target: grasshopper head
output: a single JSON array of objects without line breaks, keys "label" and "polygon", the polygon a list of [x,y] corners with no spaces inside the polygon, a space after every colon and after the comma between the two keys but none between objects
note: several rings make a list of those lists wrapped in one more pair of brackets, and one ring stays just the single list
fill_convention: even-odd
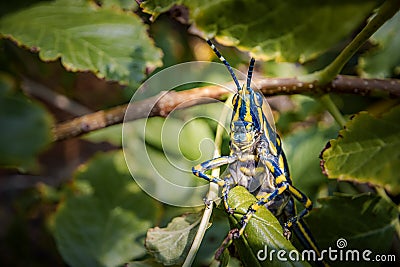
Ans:
[{"label": "grasshopper head", "polygon": [[240,148],[248,147],[256,142],[256,135],[259,131],[258,126],[259,124],[257,114],[254,110],[254,91],[250,88],[243,86],[240,92],[235,95],[233,99],[233,112],[231,126],[231,137],[232,143],[236,146]]}]

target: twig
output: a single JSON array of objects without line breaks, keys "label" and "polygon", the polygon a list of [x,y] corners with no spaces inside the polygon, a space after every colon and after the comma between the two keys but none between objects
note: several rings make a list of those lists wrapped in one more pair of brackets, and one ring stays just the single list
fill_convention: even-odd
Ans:
[{"label": "twig", "polygon": [[342,75],[337,75],[335,79],[326,84],[322,85],[315,81],[311,82],[304,82],[300,81],[296,78],[277,78],[265,79],[256,82],[265,96],[279,95],[306,94],[329,93],[335,93],[377,96],[384,97],[400,97],[400,80],[396,79],[368,79],[357,77]]},{"label": "twig", "polygon": [[369,38],[388,20],[396,14],[400,8],[400,1],[396,0],[386,0],[380,7],[377,12],[370,20],[366,25],[355,37],[341,52],[335,59],[334,61],[322,70],[313,73],[303,77],[307,81],[319,81],[320,84],[324,84],[330,82],[341,71],[344,66],[350,59]]},{"label": "twig", "polygon": [[[187,267],[192,266],[192,264],[208,227],[212,212],[214,200],[218,198],[219,186],[214,183],[210,183],[209,191],[208,191],[206,203],[207,206],[204,212],[199,228],[197,232],[194,240],[190,249],[183,265],[183,267]],[[216,133],[215,138],[215,148],[213,158],[220,157],[221,151],[224,128],[221,124],[218,124]],[[223,121],[227,118],[229,109],[225,108],[221,113],[219,121]],[[220,168],[216,168],[212,170],[212,177],[220,177]],[[233,95],[226,100],[226,102],[228,105],[232,102]]]},{"label": "twig", "polygon": [[[300,80],[305,81],[318,81],[321,86],[330,82],[338,75],[345,65],[358,50],[384,23],[396,14],[400,7],[400,2],[397,0],[386,0],[365,26],[340,53],[331,63],[322,70],[300,77]],[[328,110],[342,128],[346,122],[339,110],[328,95],[321,96],[321,100],[328,108]]]},{"label": "twig", "polygon": [[[256,88],[262,91],[263,94],[267,96],[279,95],[306,94],[341,93],[346,94],[367,95],[383,97],[400,97],[400,80],[394,79],[365,79],[357,77],[338,75],[334,80],[322,86],[315,82],[304,82],[300,81],[296,78],[272,78],[259,80],[255,81]],[[172,91],[166,92],[162,92],[158,95],[146,100],[136,102],[134,110],[128,114],[127,120],[134,120],[147,117],[158,116],[166,116],[177,107],[184,108],[200,104],[213,102],[211,100],[222,100],[229,92],[226,87],[233,88],[231,82],[224,87],[220,86],[207,86],[178,92]],[[123,122],[125,113],[128,106],[127,104],[96,112],[57,124],[53,130],[54,140],[57,141],[79,136],[83,134]]]},{"label": "twig", "polygon": [[[164,91],[153,97],[135,103],[134,110],[128,113],[126,119],[130,121],[142,118],[157,116],[167,116],[168,114],[179,106],[179,108],[185,108],[199,104],[211,102],[212,99],[221,99],[222,95],[226,94],[228,91],[224,88],[217,86],[209,86],[178,92],[172,91],[166,92]],[[58,141],[79,136],[83,134],[117,124],[122,123],[128,106],[128,104],[112,107],[111,109],[99,111],[57,124],[53,130],[54,141]],[[204,97],[208,97],[207,101]]]},{"label": "twig", "polygon": [[87,114],[92,113],[93,111],[77,102],[76,102],[69,98],[52,90],[49,88],[26,77],[23,77],[21,86],[24,91],[30,95],[37,97],[43,100],[48,103],[50,103],[54,106],[73,115],[77,116],[81,116]]}]

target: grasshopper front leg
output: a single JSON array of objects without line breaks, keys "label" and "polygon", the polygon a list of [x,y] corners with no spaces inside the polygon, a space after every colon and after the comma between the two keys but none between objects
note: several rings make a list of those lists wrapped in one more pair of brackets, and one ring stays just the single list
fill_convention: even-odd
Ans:
[{"label": "grasshopper front leg", "polygon": [[229,156],[223,156],[206,161],[193,167],[192,170],[193,174],[210,182],[215,183],[219,186],[223,188],[222,192],[225,208],[230,214],[233,210],[228,206],[227,201],[227,196],[229,192],[231,185],[230,181],[232,180],[229,175],[224,179],[218,178],[204,172],[209,170],[214,169],[223,165],[230,164],[236,161],[238,159],[234,154]]}]

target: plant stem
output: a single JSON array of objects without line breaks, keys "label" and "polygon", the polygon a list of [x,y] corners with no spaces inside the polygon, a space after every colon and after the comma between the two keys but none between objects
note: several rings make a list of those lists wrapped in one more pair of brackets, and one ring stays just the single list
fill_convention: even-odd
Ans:
[{"label": "plant stem", "polygon": [[[219,189],[218,185],[214,183],[210,183],[209,191],[208,191],[206,203],[206,207],[197,232],[191,247],[185,260],[182,266],[187,267],[191,266],[202,241],[205,233],[209,225],[210,218],[212,213],[214,200],[218,198],[218,193]],[[222,139],[224,128],[219,122],[217,129],[215,139],[215,148],[213,158],[220,157],[221,153]],[[222,112],[219,121],[221,122],[226,120],[228,113],[231,109],[231,105],[233,94],[224,102],[229,106],[229,109],[226,105]],[[212,170],[212,176],[219,177],[220,173],[220,168],[216,168]]]},{"label": "plant stem", "polygon": [[[400,7],[400,1],[396,0],[386,0],[381,6],[376,14],[348,45],[340,53],[329,65],[322,70],[300,78],[306,82],[316,81],[320,85],[324,85],[332,81],[340,72],[344,66],[365,42],[388,20],[396,14]],[[340,126],[344,127],[346,121],[328,94],[324,94],[321,98],[322,103],[325,104],[328,110]]]},{"label": "plant stem", "polygon": [[344,48],[340,54],[336,57],[334,61],[322,70],[303,77],[304,81],[318,81],[319,84],[323,85],[329,82],[334,79],[336,75],[338,75],[344,66],[363,44],[388,20],[400,9],[400,1],[396,0],[386,0],[380,7],[376,14],[348,45]]},{"label": "plant stem", "polygon": [[343,128],[346,123],[346,120],[341,113],[334,102],[332,100],[329,94],[324,94],[320,99],[326,108],[334,118],[339,125]]}]

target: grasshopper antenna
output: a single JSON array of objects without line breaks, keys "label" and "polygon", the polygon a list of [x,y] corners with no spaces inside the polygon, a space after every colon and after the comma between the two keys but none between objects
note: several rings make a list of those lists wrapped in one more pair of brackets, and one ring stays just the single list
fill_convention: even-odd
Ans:
[{"label": "grasshopper antenna", "polygon": [[232,68],[225,58],[221,55],[221,54],[217,49],[213,43],[209,40],[207,40],[207,42],[211,48],[212,48],[214,52],[218,57],[220,60],[227,68],[236,85],[238,91],[242,90],[241,89],[240,85],[237,78],[234,73]]},{"label": "grasshopper antenna", "polygon": [[253,58],[251,58],[248,71],[247,80],[247,84],[246,86],[248,90],[250,89],[251,81],[254,67],[255,61],[255,59]]}]

